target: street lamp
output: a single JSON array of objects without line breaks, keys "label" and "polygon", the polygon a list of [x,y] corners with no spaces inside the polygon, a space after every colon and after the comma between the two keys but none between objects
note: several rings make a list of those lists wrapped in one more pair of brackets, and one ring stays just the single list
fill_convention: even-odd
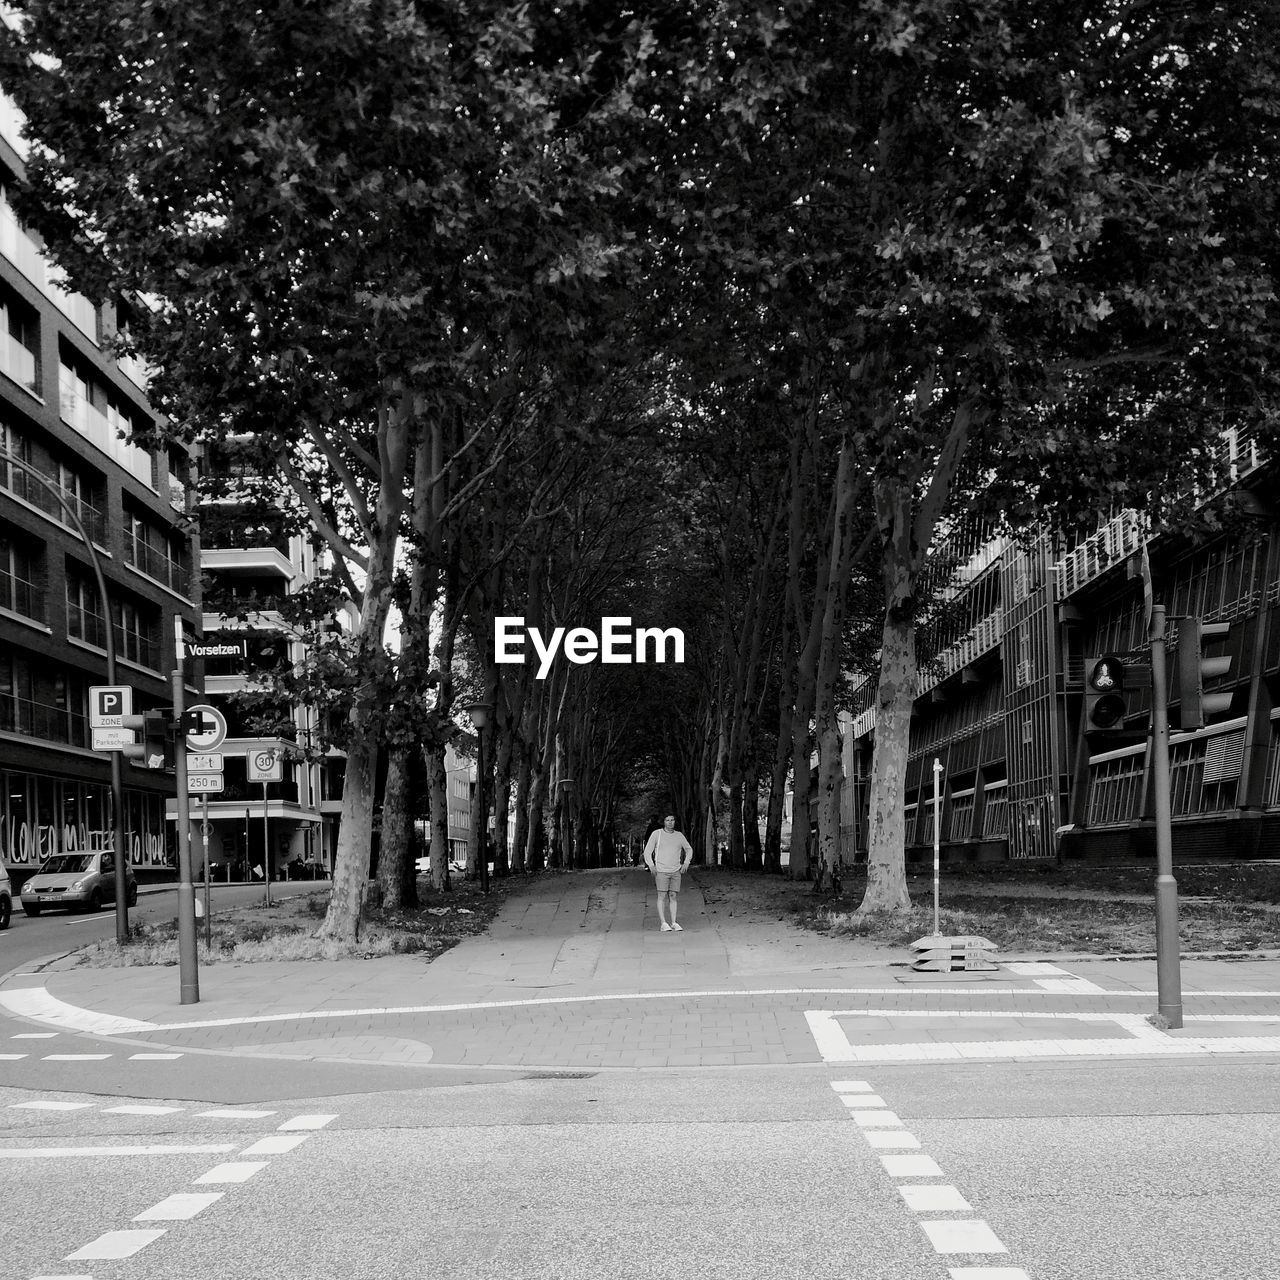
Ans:
[{"label": "street lamp", "polygon": [[[66,499],[61,489],[32,466],[7,451],[0,451],[1,459],[44,487],[62,507],[83,542],[91,564],[103,611],[106,659],[106,680],[109,685],[116,685],[116,658],[110,600],[98,557],[91,541],[75,509]],[[127,851],[125,847],[121,758],[119,750],[111,750],[110,756],[115,888],[115,917],[117,943],[123,946],[129,939],[126,868]]]},{"label": "street lamp", "polygon": [[465,708],[477,731],[479,750],[478,770],[477,777],[479,828],[477,835],[482,891],[487,895],[489,891],[487,834],[486,761],[485,745],[486,733],[492,722],[494,703],[487,701],[479,701],[468,704]]}]

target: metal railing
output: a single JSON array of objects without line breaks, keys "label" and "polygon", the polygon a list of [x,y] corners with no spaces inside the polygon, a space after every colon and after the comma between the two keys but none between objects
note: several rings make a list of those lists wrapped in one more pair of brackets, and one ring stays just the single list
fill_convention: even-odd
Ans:
[{"label": "metal railing", "polygon": [[0,606],[38,622],[47,623],[46,592],[28,580],[0,570]]},{"label": "metal railing", "polygon": [[189,598],[190,586],[190,573],[181,563],[159,549],[136,537],[130,537],[127,546],[127,562],[150,577],[164,584],[179,595]]},{"label": "metal railing", "polygon": [[88,741],[87,718],[84,714],[30,699],[11,696],[0,697],[0,731],[83,747]]},{"label": "metal railing", "polygon": [[[65,512],[58,500],[45,485],[32,480],[24,473],[10,467],[0,458],[0,486],[62,524],[69,525]],[[101,544],[106,539],[106,518],[99,509],[64,487],[48,479],[47,484],[53,487],[75,511],[90,538]]]}]

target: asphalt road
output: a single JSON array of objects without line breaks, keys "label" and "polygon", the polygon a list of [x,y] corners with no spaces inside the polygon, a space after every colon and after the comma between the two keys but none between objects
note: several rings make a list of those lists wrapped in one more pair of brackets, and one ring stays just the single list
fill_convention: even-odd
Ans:
[{"label": "asphalt road", "polygon": [[[954,1266],[965,1280],[1166,1280],[1269,1280],[1280,1272],[1280,1249],[1270,1228],[1280,1139],[1274,1060],[1077,1061],[876,1067],[855,1073],[903,1120],[938,1173],[894,1177],[831,1083],[849,1081],[830,1067],[678,1069],[539,1078],[479,1073],[467,1084],[409,1069],[393,1084],[331,1091],[352,1076],[325,1064],[263,1064],[209,1057],[226,1077],[297,1069],[297,1094],[235,1109],[270,1114],[232,1115],[182,1094],[133,1101],[176,1109],[153,1114],[113,1113],[121,1100],[97,1092],[0,1088],[0,1182],[5,1187],[0,1276],[142,1280],[456,1276],[513,1280],[553,1277],[841,1277],[845,1280],[946,1280]],[[939,1254],[925,1226],[977,1214],[1007,1253]],[[164,1230],[128,1258],[71,1257],[108,1233]],[[973,1206],[962,1214],[910,1208],[900,1187],[924,1186]],[[66,1111],[16,1105],[42,1101],[89,1103]],[[159,1207],[195,1217],[134,1221]],[[102,1247],[131,1247],[141,1238],[108,1236]]]}]

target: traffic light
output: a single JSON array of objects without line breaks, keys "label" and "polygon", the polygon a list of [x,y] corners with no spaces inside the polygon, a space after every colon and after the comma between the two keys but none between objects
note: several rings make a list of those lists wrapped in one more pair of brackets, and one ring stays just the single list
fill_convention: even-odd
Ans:
[{"label": "traffic light", "polygon": [[1113,655],[1086,657],[1084,727],[1086,732],[1115,734],[1124,731],[1127,711],[1127,702],[1124,691],[1125,679],[1125,668],[1123,663]]},{"label": "traffic light", "polygon": [[1204,681],[1228,675],[1232,664],[1231,655],[1203,657],[1204,642],[1226,637],[1230,631],[1230,622],[1206,623],[1194,617],[1180,619],[1174,683],[1170,696],[1179,703],[1178,727],[1183,730],[1204,728],[1206,718],[1229,710],[1233,693],[1229,690],[1205,693]]},{"label": "traffic light", "polygon": [[157,709],[138,715],[122,716],[122,727],[142,731],[143,737],[141,742],[122,748],[122,755],[142,767],[153,769],[174,769],[176,760],[176,739],[174,731],[174,715],[171,709]]}]

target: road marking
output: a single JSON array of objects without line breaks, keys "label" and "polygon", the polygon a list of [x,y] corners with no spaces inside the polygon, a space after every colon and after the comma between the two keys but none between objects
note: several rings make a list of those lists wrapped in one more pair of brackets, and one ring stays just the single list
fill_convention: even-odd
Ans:
[{"label": "road marking", "polygon": [[843,1080],[841,1081],[831,1082],[832,1089],[841,1094],[856,1093],[873,1093],[873,1088],[867,1081],[853,1080]]},{"label": "road marking", "polygon": [[239,1153],[243,1156],[248,1156],[282,1154],[292,1150],[306,1141],[309,1135],[303,1134],[296,1136],[270,1136],[259,1140]]},{"label": "road marking", "polygon": [[0,1061],[15,1061],[25,1059],[28,1055],[24,1053],[5,1053],[0,1055]]},{"label": "road marking", "polygon": [[129,1055],[130,1060],[145,1060],[160,1061],[175,1060],[180,1058],[185,1055],[178,1053],[151,1053],[143,1052]]},{"label": "road marking", "polygon": [[16,1033],[10,1038],[15,1039],[50,1039],[55,1038],[60,1034],[57,1032],[42,1032],[38,1033]]},{"label": "road marking", "polygon": [[866,1108],[881,1108],[887,1106],[879,1095],[871,1094],[855,1094],[853,1095],[845,1095],[841,1099],[845,1106],[851,1110]]},{"label": "road marking", "polygon": [[984,1220],[978,1219],[925,1221],[919,1223],[938,1253],[967,1253],[990,1254],[1008,1253],[1007,1249]]},{"label": "road marking", "polygon": [[109,1054],[83,1053],[79,1054],[67,1053],[65,1054],[56,1054],[44,1055],[42,1060],[47,1061],[99,1061],[108,1059],[113,1055]]},{"label": "road marking", "polygon": [[95,1280],[92,1276],[81,1274],[72,1275],[62,1274],[57,1275],[41,1275],[33,1277],[32,1280]]},{"label": "road marking", "polygon": [[918,1139],[909,1133],[890,1130],[872,1130],[863,1130],[863,1135],[871,1146],[878,1149],[918,1149],[921,1145]]},{"label": "road marking", "polygon": [[154,1023],[86,1010],[62,1001],[53,996],[42,986],[0,991],[0,1005],[17,1015],[66,1028],[110,1035],[154,1029]]},{"label": "road marking", "polygon": [[47,1100],[39,1100],[10,1104],[10,1109],[22,1109],[60,1111],[66,1111],[82,1109],[92,1107],[94,1103]]},{"label": "road marking", "polygon": [[1027,1272],[1020,1268],[998,1267],[961,1267],[948,1269],[951,1280],[1030,1280]]},{"label": "road marking", "polygon": [[182,1107],[144,1104],[129,1104],[104,1109],[105,1114],[142,1115],[159,1115],[175,1113],[184,1110]]},{"label": "road marking", "polygon": [[219,1154],[232,1150],[235,1144],[202,1144],[198,1145],[183,1145],[52,1147],[12,1149],[0,1148],[0,1159],[41,1158],[71,1158],[107,1156],[144,1156],[202,1154]]},{"label": "road marking", "polygon": [[879,1157],[887,1173],[892,1177],[943,1177],[941,1169],[931,1157],[922,1154],[914,1155],[885,1154]]},{"label": "road marking", "polygon": [[855,1110],[850,1112],[851,1116],[858,1125],[863,1128],[902,1128],[902,1121],[892,1110],[877,1110],[859,1111]]},{"label": "road marking", "polygon": [[916,1212],[960,1212],[971,1211],[972,1207],[954,1186],[946,1185],[899,1185],[898,1189],[908,1207]]},{"label": "road marking", "polygon": [[199,1117],[205,1117],[235,1119],[248,1119],[267,1118],[278,1113],[273,1110],[242,1110],[225,1108],[201,1111],[194,1114]]},{"label": "road marking", "polygon": [[170,1196],[135,1217],[132,1221],[166,1221],[189,1220],[220,1199],[226,1193],[222,1192],[211,1192],[207,1193],[178,1193]]},{"label": "road marking", "polygon": [[337,1118],[336,1114],[311,1114],[294,1117],[278,1126],[279,1131],[298,1130],[317,1130],[324,1127]]},{"label": "road marking", "polygon": [[193,1181],[197,1184],[243,1183],[267,1166],[267,1162],[228,1162],[216,1166]]},{"label": "road marking", "polygon": [[[804,1015],[823,1061],[834,1064],[857,1062],[919,1062],[964,1059],[1009,1059],[1082,1056],[1188,1055],[1273,1052],[1280,1050],[1280,1035],[1248,1036],[1173,1036],[1154,1027],[1142,1015],[1105,1012],[1044,1012],[1016,1011],[847,1009],[843,1010],[806,1010]],[[1080,1023],[1108,1023],[1125,1033],[1122,1037],[1009,1039],[982,1041],[912,1040],[871,1044],[853,1044],[838,1020],[844,1018],[963,1020],[1024,1019],[1031,1021],[1059,1020]],[[1203,1015],[1203,1021],[1280,1022],[1271,1015]]]},{"label": "road marking", "polygon": [[164,1228],[152,1229],[120,1230],[107,1232],[94,1241],[75,1252],[65,1256],[64,1260],[117,1259],[131,1256],[166,1233]]}]

